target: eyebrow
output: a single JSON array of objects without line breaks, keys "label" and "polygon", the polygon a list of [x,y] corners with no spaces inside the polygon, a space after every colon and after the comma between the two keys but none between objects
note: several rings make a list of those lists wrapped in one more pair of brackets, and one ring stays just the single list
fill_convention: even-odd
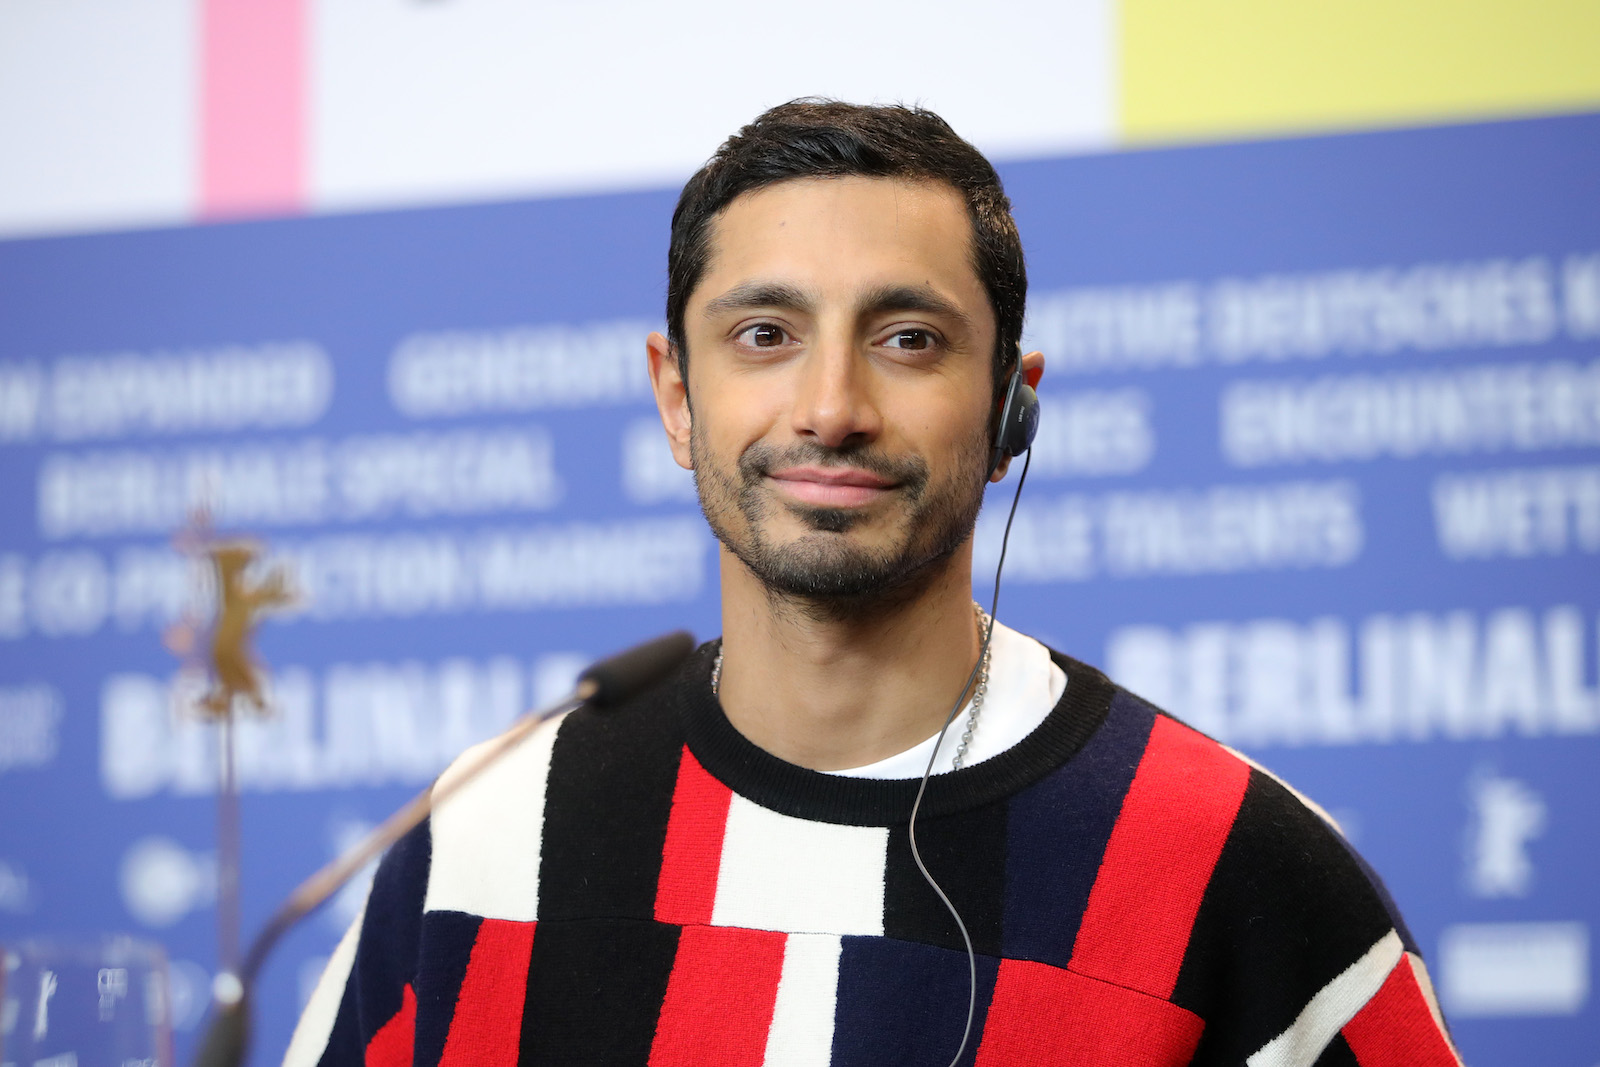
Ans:
[{"label": "eyebrow", "polygon": [[858,303],[858,312],[869,314],[902,311],[918,312],[952,319],[969,329],[972,325],[969,316],[931,287],[924,285],[904,285],[890,284],[868,291]]},{"label": "eyebrow", "polygon": [[[924,285],[887,284],[867,291],[856,303],[857,314],[876,314],[899,311],[918,312],[951,318],[968,328],[972,326],[970,317],[931,287]],[[810,313],[818,302],[814,294],[798,287],[780,283],[751,282],[740,285],[709,301],[702,310],[705,317],[714,317],[725,313],[763,308],[776,308]]]},{"label": "eyebrow", "polygon": [[703,309],[705,317],[713,317],[728,312],[750,310],[761,308],[776,308],[807,312],[814,308],[816,301],[813,295],[797,287],[779,283],[750,282],[742,284],[709,301]]}]

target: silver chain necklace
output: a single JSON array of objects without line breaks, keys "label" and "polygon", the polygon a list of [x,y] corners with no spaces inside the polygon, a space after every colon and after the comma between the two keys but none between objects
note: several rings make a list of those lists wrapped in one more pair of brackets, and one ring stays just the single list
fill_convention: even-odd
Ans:
[{"label": "silver chain necklace", "polygon": [[[955,754],[952,760],[952,770],[958,770],[962,768],[982,710],[989,680],[992,655],[992,638],[984,645],[981,663],[967,719]],[[980,635],[988,633],[989,617],[975,600],[973,606],[977,619]]]},{"label": "silver chain necklace", "polygon": [[[992,637],[990,643],[984,647],[981,663],[968,714],[960,740],[952,761],[952,770],[959,770],[963,765],[983,708],[989,680],[992,655]],[[719,644],[711,675],[711,686],[714,697],[720,695],[720,680],[723,663],[723,651]],[[988,632],[989,616],[975,600],[973,606],[977,621],[980,635]]]}]

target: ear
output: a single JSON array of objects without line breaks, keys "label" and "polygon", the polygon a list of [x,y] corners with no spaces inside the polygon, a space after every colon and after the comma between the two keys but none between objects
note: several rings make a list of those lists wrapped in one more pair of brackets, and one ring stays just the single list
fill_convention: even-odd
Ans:
[{"label": "ear", "polygon": [[676,355],[666,337],[659,332],[653,332],[646,338],[648,369],[657,406],[675,460],[685,469],[693,469],[690,446],[692,420],[686,384],[681,373]]},{"label": "ear", "polygon": [[1037,391],[1045,369],[1045,358],[1042,352],[1034,351],[1021,357],[1021,368],[1028,385]]}]

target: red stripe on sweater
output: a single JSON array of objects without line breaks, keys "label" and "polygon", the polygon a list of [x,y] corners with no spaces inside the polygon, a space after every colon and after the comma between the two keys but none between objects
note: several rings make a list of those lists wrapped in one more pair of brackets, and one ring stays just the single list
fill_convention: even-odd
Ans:
[{"label": "red stripe on sweater", "polygon": [[412,985],[408,983],[404,987],[401,1009],[373,1034],[366,1047],[364,1059],[365,1067],[411,1067],[413,1056],[414,1034],[417,1003]]},{"label": "red stripe on sweater", "polygon": [[673,967],[663,1001],[649,1060],[650,1067],[713,1064],[724,1067],[762,1064],[783,965],[786,937],[783,933],[730,927],[688,926],[682,930]]},{"label": "red stripe on sweater", "polygon": [[682,755],[667,828],[655,906],[656,920],[681,925],[704,924],[711,922],[724,835],[732,794],[729,788],[707,773],[685,746]]},{"label": "red stripe on sweater", "polygon": [[1202,897],[1241,805],[1249,779],[1250,766],[1203,735],[1164,716],[1157,716],[1148,743],[1113,828],[1078,932],[1069,966],[1075,971],[1167,999],[1172,995]]},{"label": "red stripe on sweater", "polygon": [[1416,978],[1409,955],[1402,957],[1378,991],[1341,1031],[1361,1067],[1459,1067],[1459,1061],[1435,1021]]},{"label": "red stripe on sweater", "polygon": [[1002,960],[976,1059],[976,1067],[1016,1067],[1046,1063],[1062,1067],[1172,1067],[1190,1063],[1205,1024],[1201,1018],[1169,1002],[1033,961]]},{"label": "red stripe on sweater", "polygon": [[518,1060],[527,976],[536,923],[486,919],[479,926],[454,1010],[439,1067],[470,1067],[474,1065],[515,1065]]}]

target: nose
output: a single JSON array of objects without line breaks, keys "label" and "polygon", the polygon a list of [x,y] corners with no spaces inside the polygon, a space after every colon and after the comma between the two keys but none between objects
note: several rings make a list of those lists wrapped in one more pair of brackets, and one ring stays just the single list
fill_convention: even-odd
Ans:
[{"label": "nose", "polygon": [[866,359],[853,342],[839,339],[815,346],[800,363],[792,414],[792,429],[798,437],[828,448],[845,448],[862,445],[876,439],[882,430],[882,418],[874,399],[872,375]]}]

